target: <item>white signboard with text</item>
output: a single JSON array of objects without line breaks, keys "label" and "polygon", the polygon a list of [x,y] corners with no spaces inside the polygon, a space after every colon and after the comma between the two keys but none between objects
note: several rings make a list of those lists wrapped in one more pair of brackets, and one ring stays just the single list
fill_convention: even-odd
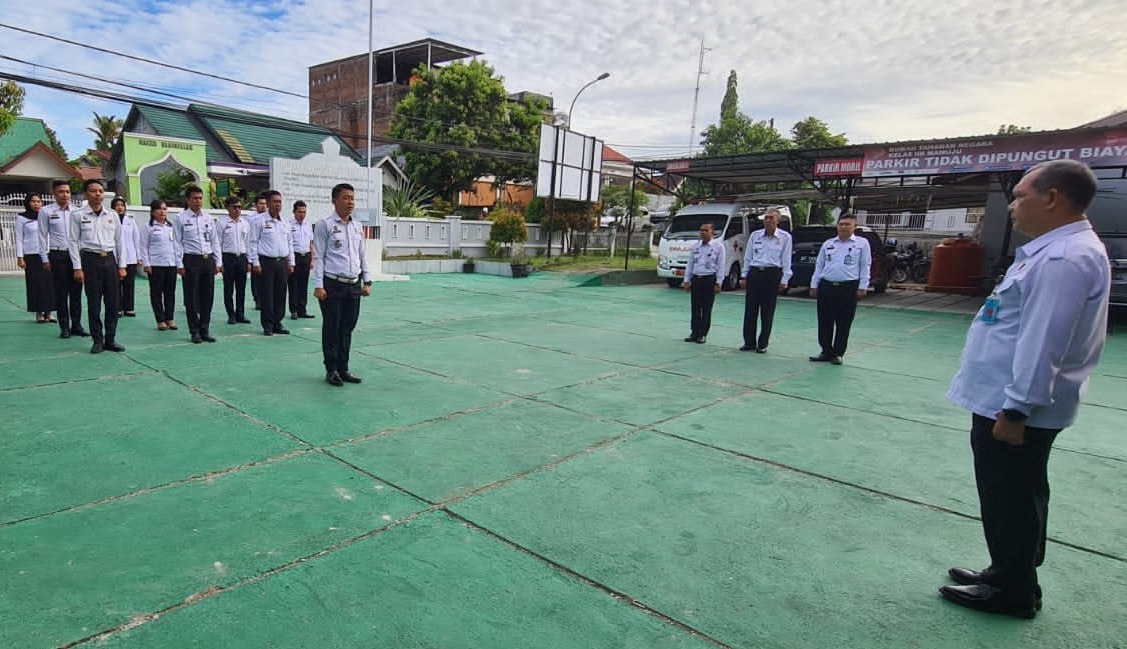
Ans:
[{"label": "white signboard with text", "polygon": [[[368,169],[356,163],[352,158],[341,155],[339,142],[332,138],[326,138],[322,145],[322,152],[307,155],[297,160],[278,158],[272,158],[270,162],[270,187],[282,193],[285,208],[282,213],[291,214],[293,201],[302,200],[308,204],[309,221],[315,222],[332,213],[331,190],[338,183],[348,183],[355,188],[355,217],[369,226],[381,225],[379,217],[382,204],[382,169],[376,168]],[[370,182],[370,192],[366,190]]]}]

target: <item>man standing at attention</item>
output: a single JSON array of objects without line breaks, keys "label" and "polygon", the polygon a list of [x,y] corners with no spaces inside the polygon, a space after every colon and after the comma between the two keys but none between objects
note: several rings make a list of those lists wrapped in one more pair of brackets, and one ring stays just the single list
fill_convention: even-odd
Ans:
[{"label": "man standing at attention", "polygon": [[[100,180],[90,179],[85,182],[86,205],[70,214],[68,235],[69,251],[75,281],[85,286],[90,332],[93,342],[91,353],[96,354],[106,350],[122,353],[126,348],[116,342],[116,329],[121,295],[120,282],[126,275],[127,260],[124,255],[121,223],[117,214],[104,206],[104,188]],[[101,315],[103,299],[105,303],[104,329]]]},{"label": "man standing at attention", "polygon": [[[740,282],[741,288],[746,288],[743,333],[744,344],[739,351],[754,351],[765,354],[769,343],[778,294],[786,289],[791,276],[792,238],[789,232],[778,228],[780,213],[775,209],[768,209],[763,218],[764,228],[757,230],[750,235],[747,245]],[[762,329],[757,336],[757,321],[761,313]]]},{"label": "man standing at attention", "polygon": [[51,272],[61,338],[68,338],[73,335],[85,337],[89,335],[81,326],[82,298],[83,284],[76,280],[68,244],[70,216],[72,212],[70,186],[66,180],[54,180],[53,185],[55,204],[43,207],[39,212],[40,248],[44,268]]},{"label": "man standing at attention", "polygon": [[972,413],[971,442],[983,529],[991,564],[981,571],[952,567],[948,575],[960,585],[940,587],[942,598],[967,608],[1029,619],[1041,608],[1041,591],[1035,570],[1044,560],[1049,489],[1046,463],[1056,435],[1074,422],[1081,399],[1104,346],[1111,278],[1108,254],[1084,214],[1096,192],[1098,182],[1089,168],[1073,160],[1058,160],[1032,166],[1014,188],[1010,210],[1015,229],[1033,239],[1018,249],[1013,263],[976,316],[968,332],[959,369],[948,392],[948,400]]},{"label": "man standing at attention", "polygon": [[711,316],[716,294],[720,294],[726,265],[726,253],[722,243],[713,239],[713,225],[705,222],[700,228],[700,240],[693,243],[690,249],[682,287],[691,294],[691,334],[684,341],[704,344],[711,325]]},{"label": "man standing at attention", "polygon": [[342,386],[344,382],[360,383],[361,379],[349,372],[349,357],[352,333],[358,320],[361,297],[370,295],[372,283],[364,252],[363,227],[351,218],[355,202],[353,186],[341,183],[332,188],[331,198],[335,209],[333,214],[319,221],[314,227],[312,276],[314,285],[314,296],[319,302],[323,318],[322,335],[323,358],[326,371],[326,382],[334,386]]},{"label": "man standing at attention", "polygon": [[224,305],[228,316],[227,324],[246,323],[251,321],[245,317],[245,295],[248,270],[249,222],[241,217],[241,206],[239,198],[235,196],[229,196],[225,202],[227,215],[219,219],[218,224],[223,272]]},{"label": "man standing at attention", "polygon": [[282,194],[275,190],[266,192],[267,214],[250,228],[249,258],[253,274],[260,276],[258,299],[260,308],[260,321],[264,335],[290,334],[283,326],[286,304],[287,279],[294,271],[294,256],[289,225],[282,216]]},{"label": "man standing at attention", "polygon": [[210,321],[214,298],[215,274],[223,272],[221,252],[218,233],[214,217],[203,211],[203,190],[193,186],[186,190],[188,208],[180,213],[174,224],[173,232],[179,258],[178,273],[183,279],[184,302],[192,343],[199,344],[205,341],[213,344],[216,340],[210,333]]},{"label": "man standing at attention", "polygon": [[306,220],[308,207],[304,201],[299,200],[294,203],[293,212],[294,217],[291,223],[291,242],[294,252],[295,265],[294,272],[289,277],[289,303],[291,319],[315,317],[307,312],[308,285],[311,268],[311,258],[313,227]]},{"label": "man standing at attention", "polygon": [[809,357],[810,361],[831,363],[841,366],[846,351],[851,327],[856,312],[857,300],[865,296],[869,285],[872,254],[868,241],[864,238],[855,236],[856,220],[851,213],[843,213],[838,217],[837,228],[838,236],[823,243],[818,253],[811,281],[810,296],[817,298],[818,339],[821,350],[819,355]]}]

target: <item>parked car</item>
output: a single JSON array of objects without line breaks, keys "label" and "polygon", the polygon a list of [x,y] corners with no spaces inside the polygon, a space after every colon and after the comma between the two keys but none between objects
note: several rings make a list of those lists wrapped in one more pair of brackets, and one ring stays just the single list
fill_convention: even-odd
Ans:
[{"label": "parked car", "polygon": [[1112,281],[1110,303],[1117,307],[1127,307],[1127,233],[1118,233],[1114,234],[1107,233],[1099,235],[1106,248],[1111,265]]},{"label": "parked car", "polygon": [[[837,236],[836,226],[832,225],[799,226],[793,230],[792,268],[793,274],[787,288],[808,287],[813,273],[818,252],[822,244],[827,240]],[[854,234],[867,240],[873,255],[870,284],[870,289],[876,293],[883,293],[887,289],[893,265],[879,234],[859,226]]]}]

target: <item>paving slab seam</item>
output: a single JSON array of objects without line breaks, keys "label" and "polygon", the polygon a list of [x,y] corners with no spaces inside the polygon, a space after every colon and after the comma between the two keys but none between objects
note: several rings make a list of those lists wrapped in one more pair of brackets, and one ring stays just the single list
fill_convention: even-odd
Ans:
[{"label": "paving slab seam", "polygon": [[378,535],[384,532],[401,526],[425,514],[438,509],[437,507],[427,507],[388,524],[368,531],[270,569],[248,577],[226,586],[214,586],[190,595],[180,602],[156,611],[136,615],[129,621],[119,625],[61,645],[57,649],[70,649],[93,643],[101,643],[113,636],[157,620],[161,617],[188,607],[200,602],[263,580]]},{"label": "paving slab seam", "polygon": [[435,417],[395,427],[390,427],[373,432],[336,441],[316,447],[315,450],[322,451],[353,443],[368,441],[400,432],[406,432],[415,428],[427,426],[455,419],[459,417],[472,414],[490,409],[525,400],[520,395],[464,409],[451,412]]},{"label": "paving slab seam", "polygon": [[[17,386],[5,387],[0,387],[0,393],[6,393],[41,388],[70,385],[74,385],[107,379],[125,378],[142,374],[154,374],[152,368],[124,373],[111,374],[79,379],[64,380],[45,383],[33,384],[26,384]],[[148,367],[134,359],[130,359],[144,367]]]},{"label": "paving slab seam", "polygon": [[444,513],[467,526],[543,563],[555,570],[606,594],[615,599],[626,602],[638,610],[682,631],[722,649],[736,649],[733,645],[729,645],[706,633],[625,593],[576,571],[544,555],[522,545],[458,513],[443,509]]},{"label": "paving slab seam", "polygon": [[205,481],[261,466],[268,465],[317,452],[315,447],[296,450],[280,455],[232,466],[166,483],[147,487],[85,503],[70,506],[24,518],[7,521],[0,521],[0,529],[65,513],[82,510],[153,493],[194,483]]},{"label": "paving slab seam", "polygon": [[[936,512],[952,515],[968,520],[981,521],[980,517],[964,513],[956,510],[887,492],[773,460],[726,448],[680,435],[659,430],[654,430],[657,434],[744,459],[763,464],[786,471],[814,478],[892,500],[923,507]],[[1124,557],[1048,536],[1047,541],[1085,553],[1123,563],[1127,563],[1127,557]]]}]

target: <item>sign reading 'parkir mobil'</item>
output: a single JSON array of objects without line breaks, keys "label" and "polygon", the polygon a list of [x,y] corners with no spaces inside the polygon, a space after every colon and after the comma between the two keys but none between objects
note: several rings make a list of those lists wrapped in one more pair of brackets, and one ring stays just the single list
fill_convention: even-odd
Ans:
[{"label": "sign reading 'parkir mobil'", "polygon": [[1127,130],[1118,129],[1107,131],[1079,131],[1038,135],[986,137],[972,139],[937,142],[912,143],[866,147],[862,173],[864,177],[924,175],[1005,171],[1020,171],[1045,161],[1061,159],[1073,159],[1084,163],[1093,168],[1127,166]]}]

